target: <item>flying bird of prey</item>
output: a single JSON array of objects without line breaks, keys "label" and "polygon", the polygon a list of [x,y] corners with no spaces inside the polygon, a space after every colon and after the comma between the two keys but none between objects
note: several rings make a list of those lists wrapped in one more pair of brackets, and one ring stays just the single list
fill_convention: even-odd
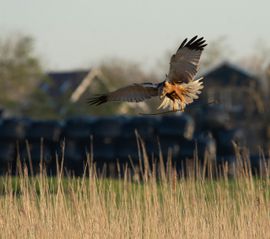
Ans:
[{"label": "flying bird of prey", "polygon": [[159,83],[149,83],[133,84],[105,94],[96,95],[88,99],[88,103],[91,105],[100,105],[107,102],[114,101],[140,102],[155,97],[160,97],[161,103],[157,109],[163,108],[161,109],[169,108],[175,111],[184,111],[186,105],[192,103],[194,99],[197,99],[203,88],[203,84],[202,79],[204,78],[194,79],[198,69],[200,57],[205,46],[207,46],[203,37],[199,38],[196,36],[189,40],[186,38],[181,44],[175,54],[173,54],[170,60],[170,66],[169,73],[166,75],[165,80]]}]

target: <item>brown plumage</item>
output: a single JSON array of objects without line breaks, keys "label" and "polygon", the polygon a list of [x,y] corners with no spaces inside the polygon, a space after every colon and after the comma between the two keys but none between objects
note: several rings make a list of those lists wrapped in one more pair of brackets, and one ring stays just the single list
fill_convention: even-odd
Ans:
[{"label": "brown plumage", "polygon": [[114,101],[140,102],[149,99],[149,98],[159,96],[162,102],[158,108],[165,108],[169,107],[175,110],[181,110],[183,111],[187,104],[192,103],[194,99],[197,99],[203,87],[202,78],[195,80],[194,78],[197,73],[201,54],[207,44],[203,37],[199,38],[195,35],[191,40],[185,39],[180,46],[174,55],[172,55],[170,62],[170,70],[164,81],[160,83],[151,83],[133,84],[105,94],[96,95],[88,99],[88,103],[91,105],[100,105],[107,102]]}]

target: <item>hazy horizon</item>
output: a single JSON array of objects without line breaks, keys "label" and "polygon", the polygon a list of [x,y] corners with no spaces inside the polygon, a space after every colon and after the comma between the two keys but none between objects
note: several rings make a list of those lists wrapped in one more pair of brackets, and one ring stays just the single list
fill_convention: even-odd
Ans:
[{"label": "hazy horizon", "polygon": [[31,36],[35,41],[35,47],[37,54],[41,57],[46,69],[55,70],[65,70],[95,66],[106,59],[117,58],[140,63],[146,67],[152,67],[162,60],[167,52],[173,52],[185,37],[191,37],[195,35],[203,36],[209,41],[224,37],[233,54],[229,60],[238,59],[253,52],[257,41],[261,41],[268,46],[270,41],[270,31],[266,30],[270,19],[268,15],[270,5],[269,1],[248,2],[243,0],[237,1],[230,0],[221,2],[210,0],[196,2],[148,0],[144,1],[129,1],[125,0],[107,1],[89,1],[83,0],[67,2],[63,0],[53,1],[29,0],[24,2],[16,0],[6,1],[0,0],[1,8],[0,30],[4,37],[17,32]]}]

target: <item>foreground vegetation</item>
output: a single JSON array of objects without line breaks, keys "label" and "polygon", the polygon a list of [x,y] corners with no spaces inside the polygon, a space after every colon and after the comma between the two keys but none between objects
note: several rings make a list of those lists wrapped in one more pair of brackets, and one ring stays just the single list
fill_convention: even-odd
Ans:
[{"label": "foreground vegetation", "polygon": [[62,177],[60,171],[57,177],[51,178],[43,174],[30,178],[25,168],[18,177],[7,176],[0,178],[0,232],[1,238],[237,238],[270,238],[270,191],[268,178],[254,178],[248,173],[243,174],[234,179],[228,179],[226,176],[219,180],[192,176],[185,178],[178,178],[173,169],[166,172],[161,172],[158,180],[154,173],[147,172],[142,175],[141,180],[134,181],[127,171],[123,179],[105,179],[97,177],[95,171],[91,168],[87,177],[78,178]]}]

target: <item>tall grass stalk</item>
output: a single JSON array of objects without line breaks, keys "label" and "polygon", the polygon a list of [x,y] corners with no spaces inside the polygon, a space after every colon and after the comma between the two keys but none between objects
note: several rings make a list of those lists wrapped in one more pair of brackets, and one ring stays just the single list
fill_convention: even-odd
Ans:
[{"label": "tall grass stalk", "polygon": [[[220,179],[214,179],[200,176],[192,170],[188,173],[189,177],[179,177],[175,169],[164,165],[161,153],[159,167],[150,168],[146,152],[141,140],[138,137],[138,145],[140,146],[141,176],[134,181],[134,175],[126,167],[123,179],[108,179],[97,176],[91,155],[88,155],[88,171],[80,178],[63,176],[63,165],[59,165],[57,178],[48,177],[42,168],[38,176],[30,176],[27,169],[22,166],[17,177],[13,177],[8,175],[0,179],[0,238],[7,238],[239,238],[270,238],[270,187],[268,177],[262,178],[253,178],[248,164],[243,164],[239,174],[235,179],[231,179],[224,174]],[[203,165],[202,173],[206,171]],[[223,171],[226,172],[226,165]]]}]

